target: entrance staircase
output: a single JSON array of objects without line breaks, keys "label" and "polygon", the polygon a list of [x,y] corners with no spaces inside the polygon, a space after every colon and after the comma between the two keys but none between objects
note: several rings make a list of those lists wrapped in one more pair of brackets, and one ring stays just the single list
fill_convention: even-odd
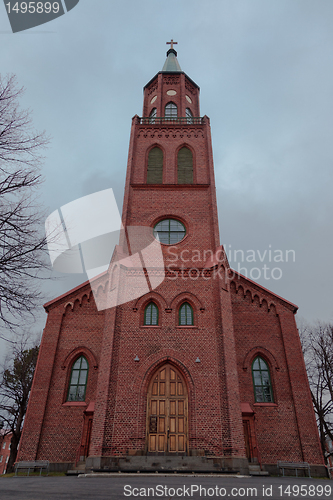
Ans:
[{"label": "entrance staircase", "polygon": [[66,475],[77,475],[92,472],[113,472],[136,473],[140,472],[145,473],[203,473],[210,474],[214,473],[231,474],[248,474],[252,476],[269,476],[268,472],[261,469],[259,463],[248,463],[248,469],[243,464],[226,462],[223,458],[211,458],[199,456],[198,457],[178,456],[129,456],[125,458],[110,457],[107,464],[102,467],[94,468],[91,464],[87,467],[86,461],[79,461],[73,469],[67,471]]},{"label": "entrance staircase", "polygon": [[86,472],[101,472],[148,473],[197,473],[248,474],[248,463],[246,459],[237,459],[218,457],[192,456],[155,456],[149,455],[147,456],[107,457],[103,457],[102,461],[95,461],[93,456],[88,458],[86,466]]}]

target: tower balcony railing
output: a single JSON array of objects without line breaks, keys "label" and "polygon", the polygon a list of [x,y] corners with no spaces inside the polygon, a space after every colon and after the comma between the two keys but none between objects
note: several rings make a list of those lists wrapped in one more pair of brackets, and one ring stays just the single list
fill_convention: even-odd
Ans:
[{"label": "tower balcony railing", "polygon": [[172,124],[179,125],[193,125],[202,124],[204,119],[203,117],[142,117],[138,119],[140,120],[140,124],[149,125],[168,125]]}]

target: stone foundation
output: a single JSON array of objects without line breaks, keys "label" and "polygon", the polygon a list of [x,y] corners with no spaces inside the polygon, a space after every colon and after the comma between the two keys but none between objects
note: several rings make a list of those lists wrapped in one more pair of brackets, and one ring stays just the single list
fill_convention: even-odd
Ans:
[{"label": "stone foundation", "polygon": [[86,472],[90,471],[131,472],[176,472],[192,472],[221,473],[248,474],[248,463],[247,459],[238,457],[232,458],[218,457],[210,458],[198,456],[128,456],[126,457],[88,457],[86,461]]}]

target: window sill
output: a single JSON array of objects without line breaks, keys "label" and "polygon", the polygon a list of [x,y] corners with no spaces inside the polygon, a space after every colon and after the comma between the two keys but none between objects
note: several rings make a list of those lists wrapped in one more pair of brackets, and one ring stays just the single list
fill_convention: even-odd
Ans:
[{"label": "window sill", "polygon": [[64,406],[79,406],[77,407],[87,406],[87,403],[86,402],[74,401],[69,401],[71,402],[66,402],[61,405]]},{"label": "window sill", "polygon": [[161,328],[161,325],[140,325],[140,328],[146,329],[144,328],[153,329],[157,329]]},{"label": "window sill", "polygon": [[257,407],[276,407],[278,406],[277,403],[271,403],[257,402],[252,404],[254,405],[252,406]]},{"label": "window sill", "polygon": [[185,329],[197,329],[199,328],[195,325],[177,325],[176,328]]}]

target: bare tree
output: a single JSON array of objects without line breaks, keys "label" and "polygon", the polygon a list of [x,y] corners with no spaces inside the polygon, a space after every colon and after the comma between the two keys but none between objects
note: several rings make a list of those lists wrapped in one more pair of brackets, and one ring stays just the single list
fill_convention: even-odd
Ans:
[{"label": "bare tree", "polygon": [[325,441],[327,437],[333,441],[333,325],[319,323],[315,326],[302,324],[299,329],[308,376],[313,404],[318,426],[321,444],[324,455],[326,454]]},{"label": "bare tree", "polygon": [[0,420],[3,424],[3,428],[6,429],[7,433],[12,433],[10,453],[6,473],[13,472],[26,411],[38,355],[39,347],[36,345],[26,349],[26,343],[22,342],[16,344],[13,348],[10,356],[5,363],[5,367],[1,373],[0,388]]},{"label": "bare tree", "polygon": [[18,88],[14,75],[4,78],[0,78],[0,328],[10,329],[18,325],[19,321],[28,313],[33,314],[36,305],[40,303],[40,282],[36,278],[41,277],[44,269],[48,266],[45,254],[46,242],[43,230],[44,216],[37,198],[37,190],[42,181],[40,170],[42,160],[41,151],[48,143],[48,139],[45,134],[36,132],[32,127],[31,112],[27,110],[21,110],[18,101],[24,89]]}]

